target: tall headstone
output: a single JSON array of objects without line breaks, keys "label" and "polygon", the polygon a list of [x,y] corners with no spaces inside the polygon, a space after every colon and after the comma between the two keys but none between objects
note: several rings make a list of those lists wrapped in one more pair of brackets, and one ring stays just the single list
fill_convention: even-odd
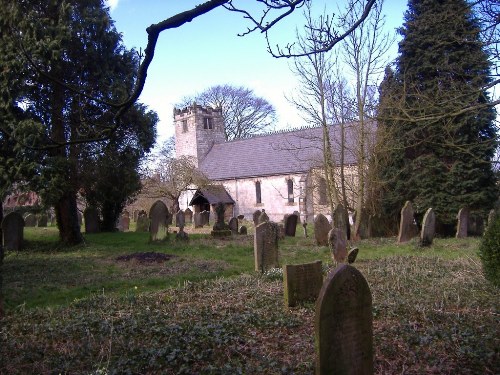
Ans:
[{"label": "tall headstone", "polygon": [[349,375],[370,375],[374,374],[373,348],[372,296],[367,282],[361,273],[353,266],[342,264],[329,274],[323,285],[316,303],[315,324],[316,375],[344,374]]},{"label": "tall headstone", "polygon": [[254,248],[255,270],[261,272],[263,272],[269,269],[279,267],[278,248],[278,226],[274,223],[268,221],[258,225],[255,229],[254,240]]},{"label": "tall headstone", "polygon": [[119,219],[118,229],[122,232],[129,231],[130,225],[130,218],[128,215],[124,215],[122,214]]},{"label": "tall headstone", "polygon": [[48,223],[48,218],[47,214],[43,213],[42,213],[37,216],[37,227],[47,227]]},{"label": "tall headstone", "polygon": [[233,235],[234,234],[238,234],[238,219],[235,217],[233,217],[229,220],[228,225]]},{"label": "tall headstone", "polygon": [[347,240],[348,236],[348,232],[350,227],[348,219],[348,215],[347,211],[342,204],[339,203],[335,208],[334,210],[333,217],[333,227],[340,229],[344,234],[344,236]]},{"label": "tall headstone", "polygon": [[136,232],[149,232],[150,221],[146,214],[145,213],[143,214],[139,214],[137,218],[136,228]]},{"label": "tall headstone", "polygon": [[465,207],[460,209],[457,216],[457,221],[458,219],[457,225],[456,238],[465,238],[467,237],[469,221],[469,209]]},{"label": "tall headstone", "polygon": [[426,212],[423,219],[420,237],[420,244],[423,246],[429,246],[432,244],[435,234],[436,221],[435,216],[434,210],[430,207]]},{"label": "tall headstone", "polygon": [[400,221],[399,231],[398,238],[398,243],[402,243],[407,242],[414,237],[415,237],[418,232],[418,229],[415,223],[413,207],[411,201],[406,201],[406,202],[402,209],[401,208]]},{"label": "tall headstone", "polygon": [[176,226],[180,229],[185,227],[186,220],[185,215],[185,211],[179,210],[176,214],[176,220],[175,218],[176,224]]},{"label": "tall headstone", "polygon": [[35,214],[31,213],[29,213],[24,216],[25,227],[35,227],[37,223],[37,219]]},{"label": "tall headstone", "polygon": [[258,219],[258,224],[265,223],[263,222],[267,222],[269,221],[269,217],[265,211],[264,209],[263,209]]},{"label": "tall headstone", "polygon": [[10,250],[17,251],[22,249],[23,245],[23,239],[24,229],[25,223],[23,217],[17,212],[12,212],[6,215],[5,215],[1,223],[2,232],[3,236],[3,244],[4,250]]},{"label": "tall headstone", "polygon": [[94,207],[87,207],[84,211],[85,233],[89,234],[90,233],[97,233],[100,231],[99,220],[99,215],[98,210]]},{"label": "tall headstone", "polygon": [[328,238],[328,242],[332,256],[335,261],[340,263],[345,262],[347,255],[347,240],[343,231],[338,228],[333,228],[329,231]]},{"label": "tall headstone", "polygon": [[185,222],[188,223],[192,223],[193,221],[193,213],[191,209],[187,208],[184,210],[185,218]]},{"label": "tall headstone", "polygon": [[314,220],[314,232],[317,246],[328,246],[328,236],[329,232],[332,228],[327,218],[322,214],[318,214]]},{"label": "tall headstone", "polygon": [[260,210],[256,210],[253,214],[253,218],[254,226],[256,227],[259,223],[259,218],[262,212]]},{"label": "tall headstone", "polygon": [[202,221],[202,217],[200,212],[195,212],[193,218],[194,216],[194,226],[195,228],[199,228],[203,227]]},{"label": "tall headstone", "polygon": [[295,237],[297,224],[298,220],[298,216],[294,214],[290,215],[287,215],[287,216],[284,223],[285,229],[285,236],[294,237]]},{"label": "tall headstone", "polygon": [[149,213],[150,223],[150,237],[151,241],[157,241],[165,239],[168,235],[168,226],[167,222],[169,214],[167,206],[161,201],[157,200],[152,206]]},{"label": "tall headstone", "polygon": [[316,261],[312,263],[293,265],[283,265],[284,283],[284,292],[285,306],[290,307],[296,306],[299,302],[314,301],[317,299],[323,283],[322,268],[322,261]]}]

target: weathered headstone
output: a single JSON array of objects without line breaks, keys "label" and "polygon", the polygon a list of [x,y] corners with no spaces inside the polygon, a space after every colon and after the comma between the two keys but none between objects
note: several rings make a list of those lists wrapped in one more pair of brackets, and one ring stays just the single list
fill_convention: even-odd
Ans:
[{"label": "weathered headstone", "polygon": [[294,237],[295,237],[297,224],[298,218],[298,216],[294,214],[290,215],[287,215],[284,223],[285,229],[285,236]]},{"label": "weathered headstone", "polygon": [[238,219],[235,217],[233,217],[229,220],[228,225],[233,235],[234,234],[238,234]]},{"label": "weathered headstone", "polygon": [[175,218],[176,224],[176,226],[180,229],[185,227],[186,219],[185,215],[185,211],[179,210],[176,214],[176,220]]},{"label": "weathered headstone", "polygon": [[398,238],[398,243],[402,243],[407,242],[414,237],[418,233],[418,229],[415,223],[413,207],[411,201],[406,201],[406,202],[402,209],[401,208],[400,221],[399,231]]},{"label": "weathered headstone", "polygon": [[353,266],[342,264],[329,274],[323,285],[316,303],[315,324],[316,375],[344,374],[349,375],[370,375],[374,374],[373,351],[372,296],[367,282],[361,273]]},{"label": "weathered headstone", "polygon": [[29,213],[24,216],[25,227],[35,227],[37,223],[37,219],[35,214],[31,213]]},{"label": "weathered headstone", "polygon": [[327,218],[322,214],[318,214],[314,220],[314,230],[316,242],[317,246],[328,246],[328,236],[329,232],[332,228]]},{"label": "weathered headstone", "polygon": [[48,223],[48,218],[47,214],[43,213],[37,215],[37,227],[47,227]]},{"label": "weathered headstone", "polygon": [[150,221],[148,217],[145,215],[139,215],[137,219],[136,228],[136,232],[149,232]]},{"label": "weathered headstone", "polygon": [[348,232],[350,227],[348,219],[348,215],[347,211],[341,203],[340,203],[335,207],[333,215],[333,227],[336,228],[340,229],[343,233],[345,238],[347,239],[348,237]]},{"label": "weathered headstone", "polygon": [[259,218],[262,212],[260,210],[256,210],[253,214],[253,218],[254,226],[256,227],[259,223]]},{"label": "weathered headstone", "polygon": [[285,307],[291,307],[296,306],[299,302],[314,301],[317,299],[323,283],[322,268],[322,261],[316,261],[312,263],[293,265],[283,265],[284,283],[284,291]]},{"label": "weathered headstone", "polygon": [[231,235],[232,232],[229,227],[225,222],[224,220],[225,212],[225,205],[222,203],[218,203],[215,207],[216,218],[216,222],[213,227],[212,229],[211,235],[215,237],[223,237]]},{"label": "weathered headstone", "polygon": [[263,209],[258,219],[258,224],[265,223],[263,222],[267,222],[269,221],[269,217],[265,211],[264,209]]},{"label": "weathered headstone", "polygon": [[191,209],[187,208],[184,210],[185,218],[185,222],[188,223],[192,223],[193,221],[193,213]]},{"label": "weathered headstone", "polygon": [[194,224],[195,228],[199,228],[203,227],[202,220],[202,216],[200,212],[195,212],[193,218],[194,216]]},{"label": "weathered headstone", "polygon": [[17,212],[12,212],[6,215],[5,215],[1,223],[2,232],[3,236],[3,244],[4,250],[10,250],[17,251],[22,249],[23,245],[23,239],[24,229],[25,223],[23,217]]},{"label": "weathered headstone", "polygon": [[457,221],[458,219],[457,225],[456,238],[465,238],[467,237],[469,221],[469,209],[465,207],[460,209],[457,216]]},{"label": "weathered headstone", "polygon": [[255,269],[256,271],[263,272],[271,268],[275,268],[279,266],[278,255],[278,228],[276,224],[268,221],[258,225],[255,229],[254,240],[254,247]]},{"label": "weathered headstone", "polygon": [[90,233],[97,233],[100,231],[99,220],[99,214],[96,208],[94,207],[88,207],[84,210],[85,232],[85,233],[89,234]]},{"label": "weathered headstone", "polygon": [[246,226],[242,225],[239,230],[239,234],[242,235],[246,235],[248,234],[248,230]]},{"label": "weathered headstone", "polygon": [[130,217],[122,214],[119,219],[118,229],[122,232],[128,231],[130,227]]},{"label": "weathered headstone", "polygon": [[435,234],[436,221],[435,216],[434,210],[430,207],[426,212],[423,219],[420,237],[420,244],[423,246],[429,246],[432,244]]},{"label": "weathered headstone", "polygon": [[328,241],[330,249],[333,259],[337,262],[345,262],[347,255],[347,247],[346,238],[344,232],[337,228],[332,228],[329,232],[328,237]]},{"label": "weathered headstone", "polygon": [[169,214],[167,206],[161,201],[157,200],[152,206],[149,213],[150,223],[150,237],[151,241],[156,241],[165,239],[168,235],[168,226],[167,222]]}]

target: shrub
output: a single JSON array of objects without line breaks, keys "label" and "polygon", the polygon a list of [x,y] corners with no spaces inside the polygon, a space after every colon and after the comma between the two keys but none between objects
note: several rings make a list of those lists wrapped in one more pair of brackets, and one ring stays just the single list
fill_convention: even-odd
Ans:
[{"label": "shrub", "polygon": [[497,213],[493,221],[489,225],[480,245],[479,250],[479,255],[482,261],[483,269],[486,278],[496,286],[500,286],[500,214]]}]

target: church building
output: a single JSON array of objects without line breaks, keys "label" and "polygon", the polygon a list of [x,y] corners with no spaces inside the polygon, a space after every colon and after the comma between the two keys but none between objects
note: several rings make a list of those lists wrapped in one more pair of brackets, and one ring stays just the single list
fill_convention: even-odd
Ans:
[{"label": "church building", "polygon": [[[242,215],[250,221],[255,210],[264,210],[273,221],[281,221],[285,214],[299,213],[301,220],[312,221],[317,213],[324,213],[328,218],[330,213],[323,170],[324,161],[323,150],[323,131],[321,127],[290,130],[258,135],[226,142],[221,109],[215,109],[194,104],[182,109],[174,109],[175,139],[177,156],[185,155],[193,157],[198,168],[216,185],[205,189],[186,191],[180,198],[181,209],[189,208],[195,212],[202,211],[220,202],[226,203],[228,217]],[[351,207],[354,207],[356,175],[355,140],[353,127],[347,127],[344,132],[345,136],[344,170]],[[340,127],[330,126],[329,135],[332,146],[334,160],[339,160]]]}]

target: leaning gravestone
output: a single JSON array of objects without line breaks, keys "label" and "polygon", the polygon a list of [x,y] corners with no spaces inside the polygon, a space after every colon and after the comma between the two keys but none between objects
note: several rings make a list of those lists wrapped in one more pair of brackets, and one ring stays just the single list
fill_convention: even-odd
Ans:
[{"label": "leaning gravestone", "polygon": [[298,220],[298,216],[294,214],[286,216],[284,224],[285,228],[285,236],[294,237],[295,237],[297,224]]},{"label": "leaning gravestone", "polygon": [[374,373],[373,350],[372,296],[367,282],[363,276],[354,266],[342,264],[329,274],[322,287],[316,304],[315,325],[316,375],[346,374],[351,375],[370,375]]},{"label": "leaning gravestone", "polygon": [[398,238],[398,243],[402,243],[407,242],[412,238],[418,233],[418,229],[415,224],[414,216],[414,212],[412,204],[410,201],[406,201],[406,202],[402,209],[401,208],[400,221],[399,231]]},{"label": "leaning gravestone", "polygon": [[263,209],[258,219],[258,224],[265,223],[263,222],[267,222],[269,221],[269,217],[265,211],[264,209]]},{"label": "leaning gravestone", "polygon": [[256,227],[259,223],[259,218],[262,212],[260,210],[256,210],[253,214],[253,218],[254,226]]},{"label": "leaning gravestone", "polygon": [[238,234],[238,219],[235,217],[233,217],[229,220],[228,224],[230,231],[231,229],[232,234]]},{"label": "leaning gravestone", "polygon": [[191,209],[187,208],[184,210],[185,218],[185,222],[188,223],[192,223],[193,221],[193,213]]},{"label": "leaning gravestone", "polygon": [[314,232],[317,246],[328,246],[328,236],[329,232],[332,228],[327,218],[322,214],[318,214],[314,220]]},{"label": "leaning gravestone", "polygon": [[23,217],[17,212],[12,212],[6,215],[5,215],[1,223],[2,232],[3,236],[3,244],[4,250],[10,250],[17,251],[22,249],[23,245],[23,232],[25,224]]},{"label": "leaning gravestone", "polygon": [[150,223],[150,241],[157,241],[165,239],[168,235],[168,226],[167,222],[169,215],[168,209],[162,201],[158,200],[152,206],[149,213]]},{"label": "leaning gravestone", "polygon": [[48,223],[48,217],[44,212],[43,214],[39,214],[37,217],[37,227],[47,227]]},{"label": "leaning gravestone", "polygon": [[340,202],[334,210],[333,217],[333,227],[339,229],[344,233],[344,237],[347,239],[349,224],[348,219],[348,215],[347,211],[341,203]]},{"label": "leaning gravestone", "polygon": [[421,246],[429,246],[432,244],[435,234],[435,230],[436,222],[434,210],[430,207],[426,212],[423,219],[420,237],[420,242]]},{"label": "leaning gravestone", "polygon": [[254,240],[254,247],[255,269],[256,271],[263,272],[269,269],[274,268],[279,266],[278,257],[278,228],[276,224],[268,221],[258,225],[255,229]]},{"label": "leaning gravestone", "polygon": [[299,302],[314,301],[317,299],[323,283],[322,268],[322,261],[316,261],[312,263],[293,265],[283,265],[284,283],[284,291],[285,307],[291,307],[296,306]]},{"label": "leaning gravestone", "polygon": [[35,227],[37,222],[37,219],[35,214],[29,213],[24,216],[25,227]]},{"label": "leaning gravestone", "polygon": [[460,209],[457,216],[458,221],[457,225],[456,238],[466,238],[467,236],[469,220],[469,209],[465,207],[461,209]]},{"label": "leaning gravestone", "polygon": [[96,208],[92,207],[87,207],[84,212],[85,229],[85,233],[89,234],[90,233],[97,233],[100,231],[99,224],[99,214]]},{"label": "leaning gravestone", "polygon": [[338,228],[334,228],[329,231],[328,237],[328,241],[333,260],[340,263],[345,261],[347,256],[347,247],[346,238],[344,232]]}]

